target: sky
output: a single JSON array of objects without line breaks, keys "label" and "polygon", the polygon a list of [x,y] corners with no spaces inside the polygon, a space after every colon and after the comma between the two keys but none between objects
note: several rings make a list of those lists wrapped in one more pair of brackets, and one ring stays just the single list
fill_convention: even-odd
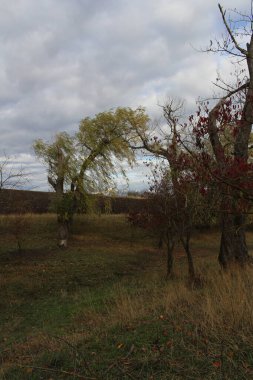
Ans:
[{"label": "sky", "polygon": [[[0,128],[1,132],[0,145],[0,159],[7,154],[14,167],[22,165],[24,171],[29,172],[29,188],[33,190],[50,190],[46,177],[46,169],[34,156],[32,146],[34,140],[40,138],[50,142],[57,132],[66,131],[71,134],[75,133],[82,118],[120,106],[136,108],[143,105],[151,117],[157,117],[161,111],[159,105],[169,96],[184,99],[188,112],[194,112],[197,98],[211,96],[213,92],[212,82],[217,76],[217,70],[227,76],[230,70],[228,57],[202,53],[199,50],[208,46],[210,39],[221,36],[224,31],[216,0],[30,0],[0,0]],[[129,190],[141,190],[147,187],[147,179],[144,173],[143,164],[133,170],[129,170]],[[225,8],[236,8],[244,13],[249,13],[251,0],[222,0],[221,5]],[[121,188],[125,188],[126,184],[119,177],[118,182]]]}]

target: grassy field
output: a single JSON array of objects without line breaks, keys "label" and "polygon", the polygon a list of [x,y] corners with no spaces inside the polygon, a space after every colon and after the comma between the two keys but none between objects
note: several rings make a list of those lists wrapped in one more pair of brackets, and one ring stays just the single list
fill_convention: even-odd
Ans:
[{"label": "grassy field", "polygon": [[[196,266],[203,279],[203,288],[193,290],[188,286],[186,261],[180,245],[176,250],[176,277],[169,282],[165,280],[166,268],[166,253],[157,249],[157,239],[149,237],[144,231],[134,229],[128,225],[124,216],[117,215],[80,217],[76,219],[68,249],[62,250],[56,247],[55,216],[44,215],[27,216],[21,223],[14,217],[0,217],[0,357],[1,363],[0,378],[9,380],[38,379],[202,379],[253,379],[253,268],[241,273],[237,271],[230,275],[221,273],[217,262],[218,232],[208,232],[196,235],[192,245]],[[253,234],[249,233],[249,247],[253,242]],[[26,231],[20,235],[20,225]],[[21,250],[16,249],[19,241]]]}]

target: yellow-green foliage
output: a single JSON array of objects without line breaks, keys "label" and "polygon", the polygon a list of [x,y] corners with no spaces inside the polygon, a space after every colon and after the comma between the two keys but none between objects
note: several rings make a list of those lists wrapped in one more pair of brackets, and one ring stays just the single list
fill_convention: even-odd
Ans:
[{"label": "yellow-green foliage", "polygon": [[46,142],[41,139],[36,140],[33,146],[36,156],[42,160],[48,169],[48,179],[50,184],[56,190],[56,184],[63,181],[65,189],[68,189],[71,184],[78,187],[79,191],[85,192],[107,190],[112,187],[113,174],[120,172],[124,173],[122,162],[127,162],[131,165],[135,160],[135,153],[130,147],[139,142],[139,134],[143,133],[147,130],[149,119],[144,109],[140,108],[133,110],[130,108],[117,108],[117,109],[97,114],[93,118],[87,117],[83,119],[80,123],[78,132],[72,137],[65,132],[57,134],[53,142]]}]

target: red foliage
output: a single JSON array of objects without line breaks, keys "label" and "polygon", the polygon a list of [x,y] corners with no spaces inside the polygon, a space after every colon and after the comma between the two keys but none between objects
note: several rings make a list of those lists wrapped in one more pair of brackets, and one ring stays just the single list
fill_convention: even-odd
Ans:
[{"label": "red foliage", "polygon": [[[208,131],[208,124],[210,115],[206,103],[197,109],[196,116],[191,115],[189,119],[195,140],[196,147],[199,152],[198,158],[197,169],[195,177],[195,181],[206,181],[206,185],[213,183],[217,186],[223,185],[227,185],[228,189],[234,191],[233,196],[238,201],[237,208],[241,208],[245,211],[247,200],[251,199],[253,195],[253,164],[244,157],[239,157],[235,156],[235,142],[242,125],[242,105],[236,103],[235,99],[231,98],[219,106],[214,114],[216,121],[217,134],[221,143],[220,150],[216,150],[216,157],[209,152],[206,143],[210,138]],[[200,191],[204,196],[206,186],[202,186]]]}]

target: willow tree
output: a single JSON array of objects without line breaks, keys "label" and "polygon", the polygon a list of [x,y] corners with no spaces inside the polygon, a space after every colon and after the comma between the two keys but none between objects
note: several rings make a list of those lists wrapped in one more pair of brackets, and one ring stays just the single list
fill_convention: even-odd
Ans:
[{"label": "willow tree", "polygon": [[63,133],[56,135],[55,140],[49,143],[42,140],[35,141],[34,146],[35,154],[47,165],[48,173],[48,181],[56,193],[58,206],[57,210],[59,230],[60,245],[65,247],[67,243],[69,228],[69,223],[72,218],[78,204],[83,198],[85,194],[95,191],[102,191],[111,186],[114,181],[115,176],[120,172],[125,175],[124,167],[127,163],[132,166],[135,161],[135,150],[131,148],[135,146],[139,139],[139,133],[143,133],[146,131],[149,119],[144,110],[140,108],[133,110],[129,108],[118,108],[114,111],[101,112],[92,118],[88,117],[80,121],[79,129],[75,135],[71,137],[67,133]]},{"label": "willow tree", "polygon": [[76,173],[77,160],[75,156],[75,143],[73,138],[65,132],[63,132],[56,135],[53,142],[47,142],[40,139],[36,140],[33,145],[34,151],[37,157],[46,165],[48,174],[48,182],[55,192],[56,195],[54,204],[56,209],[58,224],[59,246],[67,246],[67,241],[69,228],[69,224],[71,217],[71,208],[69,204],[69,198],[67,190],[72,178]]}]

